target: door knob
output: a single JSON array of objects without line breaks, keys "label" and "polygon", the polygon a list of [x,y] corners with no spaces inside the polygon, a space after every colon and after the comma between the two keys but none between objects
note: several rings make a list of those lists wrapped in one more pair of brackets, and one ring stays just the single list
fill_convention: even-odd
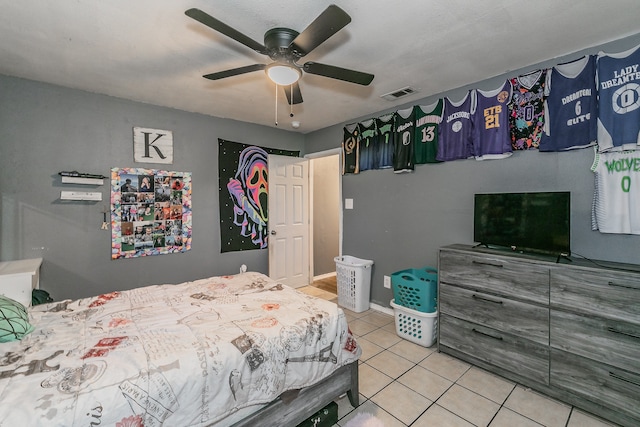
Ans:
[{"label": "door knob", "polygon": [[276,231],[274,230],[273,230],[269,233],[272,235],[276,235]]}]

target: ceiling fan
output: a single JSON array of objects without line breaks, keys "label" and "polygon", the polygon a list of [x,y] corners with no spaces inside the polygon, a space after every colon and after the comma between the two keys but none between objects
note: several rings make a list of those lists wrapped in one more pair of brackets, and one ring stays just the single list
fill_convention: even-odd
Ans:
[{"label": "ceiling fan", "polygon": [[269,64],[255,64],[204,75],[207,79],[216,80],[261,70],[265,71],[271,80],[283,87],[289,104],[293,105],[303,102],[298,81],[304,72],[367,86],[373,80],[374,75],[362,72],[315,62],[307,62],[301,65],[297,61],[306,55],[344,27],[351,21],[351,17],[343,10],[335,5],[331,5],[300,33],[292,29],[279,27],[268,30],[264,36],[264,45],[254,40],[201,10],[194,8],[187,10],[185,14],[199,22],[229,37],[263,55],[269,56],[273,62]]}]

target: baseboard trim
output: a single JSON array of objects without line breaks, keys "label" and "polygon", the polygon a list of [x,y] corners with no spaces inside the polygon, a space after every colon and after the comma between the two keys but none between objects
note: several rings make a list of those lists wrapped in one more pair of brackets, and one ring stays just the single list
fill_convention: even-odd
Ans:
[{"label": "baseboard trim", "polygon": [[376,311],[378,311],[389,315],[394,316],[394,310],[391,308],[386,307],[379,305],[375,303],[370,303],[370,308]]},{"label": "baseboard trim", "polygon": [[336,272],[331,272],[329,273],[328,273],[316,276],[313,277],[313,281],[320,280],[333,277],[336,277]]}]

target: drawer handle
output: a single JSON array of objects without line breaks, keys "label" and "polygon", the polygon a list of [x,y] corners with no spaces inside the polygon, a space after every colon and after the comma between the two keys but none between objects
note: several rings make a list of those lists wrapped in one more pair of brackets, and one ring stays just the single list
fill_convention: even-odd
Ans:
[{"label": "drawer handle", "polygon": [[490,299],[485,297],[479,296],[477,294],[473,294],[472,297],[473,298],[475,299],[493,303],[498,304],[503,304],[503,301]]},{"label": "drawer handle", "polygon": [[478,330],[474,328],[472,328],[472,331],[475,333],[479,334],[492,338],[499,340],[503,340],[503,338],[499,336],[495,336]]},{"label": "drawer handle", "polygon": [[498,263],[486,262],[474,260],[472,262],[473,264],[490,266],[499,268],[503,268],[503,265]]},{"label": "drawer handle", "polygon": [[637,382],[628,378],[626,378],[617,374],[613,372],[609,372],[609,376],[612,378],[626,382],[640,387],[640,383]]},{"label": "drawer handle", "polygon": [[623,335],[631,337],[640,339],[640,335],[632,333],[621,331],[618,330],[612,327],[607,327],[608,331],[614,333]]},{"label": "drawer handle", "polygon": [[609,286],[619,287],[629,289],[639,290],[640,292],[640,288],[628,285],[620,284],[610,281],[608,283]]}]

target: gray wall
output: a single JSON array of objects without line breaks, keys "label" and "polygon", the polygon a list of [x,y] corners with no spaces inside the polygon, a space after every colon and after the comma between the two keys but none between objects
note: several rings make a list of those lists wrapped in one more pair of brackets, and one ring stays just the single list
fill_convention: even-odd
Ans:
[{"label": "gray wall", "polygon": [[[149,284],[174,283],[215,275],[235,273],[243,263],[254,271],[268,272],[268,254],[265,249],[221,254],[218,202],[218,138],[276,148],[302,150],[304,137],[296,133],[143,104],[56,86],[0,75],[0,228],[0,260],[44,257],[41,273],[41,286],[50,292],[55,299],[76,298]],[[104,209],[109,209],[110,184],[96,187],[63,186],[57,173],[66,170],[108,175],[111,167],[140,167],[193,172],[193,242],[191,252],[131,259],[111,260],[110,231],[100,230]],[[133,126],[172,130],[174,137],[174,162],[171,166],[133,162]],[[59,202],[60,190],[99,191],[103,192],[103,202]]]},{"label": "gray wall", "polygon": [[340,201],[339,197],[340,173],[340,155],[329,156],[313,159],[313,246],[314,268],[313,275],[317,276],[335,272],[336,268],[334,258],[340,255],[339,238]]},{"label": "gray wall", "polygon": [[[593,159],[593,149],[588,149],[562,153],[518,152],[508,159],[483,161],[467,160],[417,166],[412,174],[395,175],[389,170],[366,171],[358,175],[343,176],[342,198],[354,198],[354,210],[343,210],[343,254],[373,260],[371,301],[387,307],[392,297],[392,290],[383,288],[383,276],[402,269],[426,266],[437,266],[438,247],[453,243],[473,243],[473,194],[481,192],[547,191],[571,191],[571,245],[574,256],[640,264],[640,235],[607,235],[591,230],[591,203],[593,195],[594,179],[590,169]],[[498,87],[505,79],[542,67],[548,67],[602,49],[606,52],[619,52],[640,44],[640,34],[632,37],[532,66],[525,69],[511,71],[500,76],[383,111],[309,134],[305,142],[308,152],[328,150],[340,145],[343,126],[416,104],[428,105],[444,95],[458,101],[468,89],[476,88],[488,90]]]}]

